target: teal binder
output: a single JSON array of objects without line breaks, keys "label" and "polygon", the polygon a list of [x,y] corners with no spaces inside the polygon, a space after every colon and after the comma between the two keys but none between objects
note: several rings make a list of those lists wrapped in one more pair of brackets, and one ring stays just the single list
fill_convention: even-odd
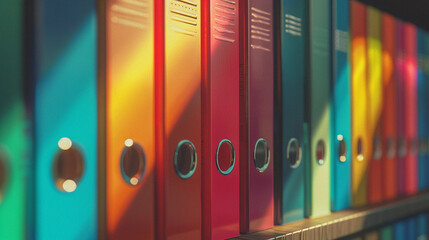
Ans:
[{"label": "teal binder", "polygon": [[305,164],[309,164],[302,151],[308,151],[308,149],[304,149],[304,144],[303,140],[304,136],[305,93],[306,63],[306,55],[307,49],[306,40],[308,32],[306,12],[307,5],[305,1],[297,0],[282,0],[280,3],[280,15],[278,20],[280,28],[280,65],[280,83],[281,129],[282,129],[280,138],[281,144],[279,156],[276,167],[280,169],[280,173],[277,176],[276,181],[280,186],[278,187],[281,209],[276,224],[283,224],[299,220],[305,218],[305,203],[304,198],[305,194],[304,187]]},{"label": "teal binder", "polygon": [[64,240],[87,239],[97,239],[97,107],[96,42],[97,36],[96,1],[92,0],[69,1],[65,0],[34,0],[34,46],[32,50],[34,71],[33,76],[35,91],[35,104],[34,108],[35,122],[35,185],[36,189],[35,238],[42,240],[60,239]]},{"label": "teal binder", "polygon": [[332,154],[331,173],[331,210],[336,211],[350,207],[351,201],[351,118],[350,65],[349,32],[349,0],[332,0],[332,42],[332,78],[332,113],[331,128],[332,132],[331,139]]}]

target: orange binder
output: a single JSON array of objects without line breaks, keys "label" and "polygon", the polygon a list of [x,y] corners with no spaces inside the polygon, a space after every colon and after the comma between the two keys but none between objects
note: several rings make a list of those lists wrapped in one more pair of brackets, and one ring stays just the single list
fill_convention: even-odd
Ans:
[{"label": "orange binder", "polygon": [[397,122],[396,118],[397,114],[396,109],[397,104],[395,74],[394,68],[395,64],[395,19],[393,16],[384,13],[382,16],[382,64],[383,92],[383,103],[382,114],[382,141],[383,151],[381,163],[384,166],[382,174],[383,182],[383,198],[387,200],[396,198],[397,194],[397,140]]},{"label": "orange binder", "polygon": [[107,239],[130,239],[140,236],[146,239],[154,239],[155,231],[154,190],[155,178],[154,174],[155,152],[155,122],[154,87],[155,83],[154,72],[154,0],[145,0],[140,2],[113,0],[107,0],[105,21],[106,29],[106,66],[105,70],[106,78],[106,213]]}]

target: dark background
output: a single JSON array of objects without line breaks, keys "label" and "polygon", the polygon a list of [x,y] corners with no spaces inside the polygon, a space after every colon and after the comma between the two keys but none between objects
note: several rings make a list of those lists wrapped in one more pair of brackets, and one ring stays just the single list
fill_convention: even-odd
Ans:
[{"label": "dark background", "polygon": [[375,7],[380,10],[391,14],[399,19],[413,23],[420,27],[426,29],[424,30],[429,31],[429,0],[359,0],[364,3]]}]

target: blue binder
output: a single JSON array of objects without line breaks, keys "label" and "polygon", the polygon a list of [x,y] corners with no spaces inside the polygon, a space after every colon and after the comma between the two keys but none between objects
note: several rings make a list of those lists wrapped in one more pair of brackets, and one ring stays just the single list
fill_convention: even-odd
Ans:
[{"label": "blue binder", "polygon": [[97,239],[97,233],[97,91],[96,38],[97,34],[96,5],[94,0],[79,0],[75,1],[59,0],[34,0],[34,48],[32,52],[34,58],[35,110],[35,158],[36,162],[35,173],[36,201],[35,224],[36,239],[44,240],[57,239]]},{"label": "blue binder", "polygon": [[350,75],[349,36],[349,0],[332,0],[333,13],[332,18],[332,30],[333,68],[332,89],[333,99],[332,104],[333,106],[331,126],[332,132],[332,144],[331,183],[331,210],[336,211],[349,208],[351,200],[351,108]]},{"label": "blue binder", "polygon": [[417,218],[415,217],[409,218],[411,219],[406,220],[407,226],[407,238],[405,239],[417,239],[417,229],[418,231],[417,224]]},{"label": "blue binder", "polygon": [[396,222],[394,225],[394,235],[395,239],[400,240],[407,239],[407,221],[405,220],[401,220],[403,221]]}]

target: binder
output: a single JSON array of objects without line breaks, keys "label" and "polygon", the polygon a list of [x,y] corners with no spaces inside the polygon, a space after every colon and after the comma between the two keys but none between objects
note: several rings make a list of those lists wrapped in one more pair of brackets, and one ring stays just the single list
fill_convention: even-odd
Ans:
[{"label": "binder", "polygon": [[[425,32],[424,35],[424,46],[425,58],[423,58],[423,66],[424,76],[426,81],[429,81],[429,36],[428,32]],[[429,187],[429,178],[426,178],[425,182],[427,187]],[[429,170],[429,164],[427,164],[424,171]],[[426,135],[429,136],[429,128],[425,128],[427,129]],[[427,159],[429,159],[429,148],[428,146]],[[428,137],[426,140],[427,140],[429,144],[429,140]],[[428,96],[429,94],[429,89],[428,91]]]},{"label": "binder", "polygon": [[0,141],[0,239],[25,239],[27,230],[26,225],[27,217],[26,204],[28,186],[26,182],[28,176],[30,143],[27,133],[28,127],[26,116],[26,108],[24,92],[24,51],[23,47],[24,37],[24,1],[2,1],[0,4],[0,34],[2,41],[0,48]]},{"label": "binder", "polygon": [[404,89],[404,81],[405,76],[404,69],[404,60],[404,31],[403,22],[397,19],[395,30],[396,34],[395,39],[396,45],[395,68],[396,79],[397,97],[397,132],[398,136],[397,171],[397,183],[398,195],[405,195],[405,160],[407,149],[405,138],[405,121],[404,117],[405,111],[404,100],[405,102]]},{"label": "binder", "polygon": [[158,45],[155,51],[155,77],[155,95],[157,130],[156,134],[157,140],[156,146],[157,172],[156,188],[157,194],[157,239],[200,239],[202,235],[201,214],[201,182],[202,178],[201,171],[201,53],[201,6],[200,1],[165,0],[155,2],[155,22],[156,26],[155,41]]},{"label": "binder", "polygon": [[381,117],[383,105],[382,60],[381,31],[381,13],[376,9],[372,7],[367,7],[367,34],[368,78],[368,102],[367,115],[368,123],[367,127],[369,143],[368,146],[369,168],[368,179],[368,203],[377,203],[383,201],[382,168],[383,168],[381,160],[382,154],[381,126]]},{"label": "binder", "polygon": [[331,210],[336,211],[350,207],[351,201],[351,88],[350,62],[349,37],[349,1],[339,0],[332,0],[332,26],[333,30],[332,35],[332,70],[332,95],[333,99],[332,106],[332,114],[331,125],[333,133],[331,137],[332,154],[331,173]]},{"label": "binder", "polygon": [[366,26],[366,7],[362,3],[355,1],[351,1],[350,4],[351,52],[351,68],[352,78],[351,82],[352,96],[352,207],[364,206],[367,202],[367,182],[368,175],[367,170],[369,162],[368,151],[369,140],[367,134],[367,111],[368,102],[367,87],[368,83],[367,78],[367,52],[366,35],[367,31]]},{"label": "binder", "polygon": [[35,234],[36,239],[74,239],[84,236],[92,239],[97,238],[97,134],[96,45],[96,22],[95,1],[78,1],[70,2],[50,0],[39,0],[34,2],[34,20],[35,36],[34,49],[32,49],[35,87],[35,182],[36,191]]},{"label": "binder", "polygon": [[417,234],[418,228],[417,221],[417,217],[412,217],[406,220],[407,227],[406,225],[407,236],[406,239],[417,239]]},{"label": "binder", "polygon": [[417,171],[418,163],[418,131],[417,127],[418,123],[417,116],[417,30],[415,26],[407,22],[404,26],[404,53],[405,57],[404,62],[404,89],[403,87],[404,95],[404,109],[405,139],[407,148],[405,160],[405,194],[415,194],[418,190],[418,169]]},{"label": "binder", "polygon": [[365,240],[376,240],[380,239],[380,232],[378,230],[375,230],[365,233]]},{"label": "binder", "polygon": [[398,184],[397,179],[397,149],[398,145],[397,132],[397,92],[396,85],[395,62],[396,55],[395,26],[396,22],[394,17],[388,14],[384,13],[382,15],[382,58],[383,96],[383,103],[390,103],[388,104],[383,104],[382,113],[382,146],[383,150],[381,162],[384,167],[382,174],[383,178],[383,199],[390,200],[396,198],[397,194],[397,188]]},{"label": "binder", "polygon": [[402,220],[393,224],[394,228],[394,238],[397,239],[407,239],[407,220]]},{"label": "binder", "polygon": [[390,240],[394,239],[394,227],[393,229],[392,225],[387,225],[389,226],[386,226],[382,228],[381,227],[380,234],[380,239],[383,240]]},{"label": "binder", "polygon": [[240,50],[240,65],[242,69],[240,80],[240,154],[241,160],[240,165],[240,233],[251,232],[273,227],[274,214],[273,185],[274,180],[272,151],[273,141],[273,94],[274,66],[273,43],[273,1],[258,0],[240,1],[240,39],[241,43]]},{"label": "binder", "polygon": [[426,176],[426,170],[428,167],[427,163],[428,157],[428,147],[429,129],[427,125],[429,118],[429,111],[426,109],[429,98],[429,85],[427,75],[428,70],[426,66],[428,57],[426,51],[426,34],[423,30],[419,28],[417,33],[418,45],[418,68],[417,93],[418,97],[417,102],[418,106],[418,133],[419,143],[418,166],[418,182],[419,190],[425,190],[428,186],[428,182]]},{"label": "binder", "polygon": [[279,185],[276,189],[278,192],[278,198],[280,210],[275,224],[280,224],[287,223],[303,219],[305,215],[304,188],[305,187],[304,178],[305,169],[304,165],[307,161],[303,157],[303,149],[304,107],[305,100],[304,93],[304,85],[306,74],[306,47],[305,43],[307,35],[306,1],[287,0],[283,0],[278,3],[279,18],[277,23],[280,27],[279,36],[279,41],[280,56],[278,64],[279,70],[280,98],[278,103],[281,108],[279,115],[281,122],[281,127],[280,138],[281,146],[274,150],[279,152],[275,167],[278,171],[275,178]]},{"label": "binder", "polygon": [[330,95],[330,66],[331,57],[330,48],[330,14],[331,12],[329,0],[311,0],[309,3],[310,18],[309,33],[309,70],[310,76],[308,80],[309,113],[310,133],[310,156],[309,173],[310,179],[309,186],[310,192],[308,202],[309,209],[306,215],[314,217],[330,213],[330,166],[331,162],[330,121],[331,110]]},{"label": "binder", "polygon": [[417,231],[416,229],[417,234],[417,238],[415,239],[423,239],[427,238],[427,214],[423,213],[424,214],[418,214],[416,222],[417,220],[416,226],[417,224]]},{"label": "binder", "polygon": [[155,154],[155,101],[154,54],[154,1],[147,0],[138,2],[132,1],[108,0],[105,4],[105,17],[100,22],[105,24],[105,34],[101,36],[105,43],[105,67],[103,71],[105,75],[106,97],[106,149],[106,156],[104,169],[105,175],[105,206],[102,210],[105,214],[106,222],[99,221],[101,225],[105,224],[106,239],[130,239],[140,236],[146,239],[155,239],[155,178],[154,174]]},{"label": "binder", "polygon": [[202,172],[203,196],[202,200],[203,214],[203,239],[224,239],[239,236],[239,109],[239,32],[238,1],[229,1],[213,0],[201,2],[202,14],[202,73],[203,77],[202,90],[202,127],[203,131]]}]

